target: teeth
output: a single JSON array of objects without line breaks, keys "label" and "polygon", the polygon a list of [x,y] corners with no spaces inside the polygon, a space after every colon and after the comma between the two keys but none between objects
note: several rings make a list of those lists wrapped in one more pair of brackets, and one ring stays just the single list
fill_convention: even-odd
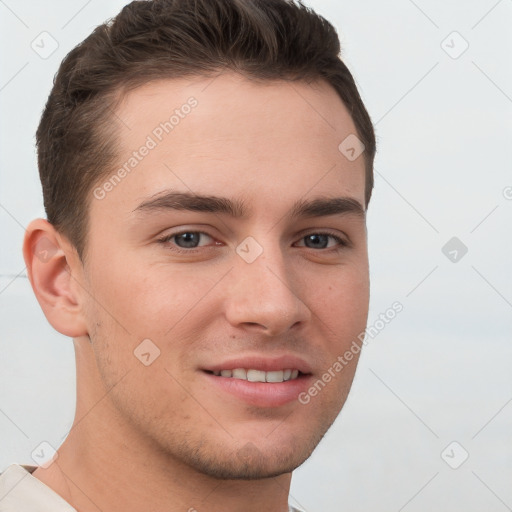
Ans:
[{"label": "teeth", "polygon": [[232,375],[234,378],[238,379],[247,380],[247,371],[244,369],[240,369],[242,368],[233,370]]},{"label": "teeth", "polygon": [[284,378],[283,377],[284,373],[281,369],[281,371],[272,371],[266,372],[266,382],[283,382]]},{"label": "teeth", "polygon": [[279,383],[297,378],[299,374],[299,370],[295,369],[287,369],[275,371],[270,371],[266,372],[261,370],[237,368],[238,369],[229,370],[213,371],[214,375],[242,380],[246,380],[252,382],[256,382]]},{"label": "teeth", "polygon": [[250,369],[248,370],[247,371],[247,380],[251,382],[266,382],[266,376],[265,371],[262,371]]}]

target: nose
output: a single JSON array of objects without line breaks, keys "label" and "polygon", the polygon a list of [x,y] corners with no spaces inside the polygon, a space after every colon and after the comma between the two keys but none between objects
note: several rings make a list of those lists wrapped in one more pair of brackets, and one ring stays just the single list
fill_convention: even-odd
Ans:
[{"label": "nose", "polygon": [[234,327],[254,330],[269,336],[277,336],[297,325],[308,321],[311,316],[311,312],[305,301],[304,292],[306,283],[300,280],[291,265],[284,259],[281,249],[277,248],[271,251],[267,249],[253,261],[249,263],[235,253],[235,265],[230,274],[229,280],[230,284],[227,288],[226,305],[226,318]]}]

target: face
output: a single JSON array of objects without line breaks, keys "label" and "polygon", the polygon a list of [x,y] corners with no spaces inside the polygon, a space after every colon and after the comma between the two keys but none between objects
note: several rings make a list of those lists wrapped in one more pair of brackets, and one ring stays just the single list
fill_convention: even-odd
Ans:
[{"label": "face", "polygon": [[333,89],[324,82],[314,84],[275,82],[256,83],[227,72],[214,79],[170,80],[154,82],[129,93],[117,110],[120,140],[118,166],[91,191],[86,263],[83,272],[86,323],[103,385],[108,389],[112,409],[138,436],[173,460],[208,475],[225,478],[261,478],[292,471],[308,457],[341,410],[353,380],[358,354],[340,370],[336,364],[366,326],[369,296],[368,262],[364,208],[364,158],[347,159],[337,146],[356,130],[349,114]]}]

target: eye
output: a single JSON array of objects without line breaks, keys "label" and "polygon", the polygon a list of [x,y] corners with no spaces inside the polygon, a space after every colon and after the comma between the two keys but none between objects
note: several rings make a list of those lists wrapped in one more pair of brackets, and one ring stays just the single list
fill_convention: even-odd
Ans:
[{"label": "eye", "polygon": [[[321,232],[317,233],[311,233],[304,236],[301,240],[303,240],[306,242],[305,246],[309,248],[318,249],[331,249],[338,250],[349,245],[347,241],[338,236],[331,233],[325,232]],[[334,240],[338,244],[334,246],[328,246],[329,242],[329,238]]]},{"label": "eye", "polygon": [[[163,237],[158,239],[158,242],[164,245],[168,245],[171,250],[180,253],[188,253],[193,252],[194,249],[204,246],[199,244],[200,240],[205,238],[213,240],[211,236],[204,232],[196,231],[180,231],[182,232],[168,234]],[[172,244],[169,244],[172,240]]]},{"label": "eye", "polygon": [[[158,239],[157,242],[163,245],[171,251],[182,254],[190,254],[195,252],[202,247],[210,247],[213,245],[222,245],[222,243],[215,241],[215,239],[207,233],[199,231],[184,231],[168,234]],[[337,235],[327,232],[314,232],[304,236],[299,240],[305,242],[305,245],[298,245],[309,249],[330,250],[336,252],[350,245],[347,241]],[[329,245],[330,240],[334,240],[334,244]],[[206,243],[200,243],[206,239]],[[214,240],[214,244],[210,243]]]}]

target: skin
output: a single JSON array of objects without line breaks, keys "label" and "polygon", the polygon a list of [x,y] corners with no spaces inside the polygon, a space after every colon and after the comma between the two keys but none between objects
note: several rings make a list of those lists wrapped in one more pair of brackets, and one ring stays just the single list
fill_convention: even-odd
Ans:
[{"label": "skin", "polygon": [[[369,280],[365,215],[350,214],[294,219],[285,217],[296,200],[323,197],[350,197],[364,205],[364,156],[350,162],[337,148],[356,129],[345,106],[328,83],[254,82],[228,71],[214,78],[164,80],[144,85],[125,96],[116,113],[119,118],[119,167],[143,144],[156,126],[193,96],[198,104],[133,170],[102,199],[90,198],[86,265],[82,265],[72,245],[45,220],[36,218],[27,229],[23,251],[31,284],[47,318],[56,330],[74,339],[77,368],[77,396],[75,422],[54,463],[33,473],[81,512],[154,510],[179,511],[286,511],[292,471],[307,459],[341,410],[349,391],[357,364],[358,355],[306,405],[295,400],[278,407],[256,407],[212,385],[201,367],[239,355],[297,355],[310,364],[313,383],[346,351],[366,326],[369,297]],[[243,199],[251,214],[243,219],[217,213],[166,210],[141,213],[133,210],[142,202],[166,189]],[[189,250],[182,240],[156,241],[161,236],[181,231],[204,233],[193,253],[177,254],[173,249]],[[236,253],[236,247],[250,235],[264,250],[250,265]],[[146,367],[133,353],[145,338],[159,348],[160,356]],[[322,246],[307,245],[306,235],[327,232],[350,242],[345,248],[329,236]],[[50,247],[44,258],[38,257],[41,247]]]}]

